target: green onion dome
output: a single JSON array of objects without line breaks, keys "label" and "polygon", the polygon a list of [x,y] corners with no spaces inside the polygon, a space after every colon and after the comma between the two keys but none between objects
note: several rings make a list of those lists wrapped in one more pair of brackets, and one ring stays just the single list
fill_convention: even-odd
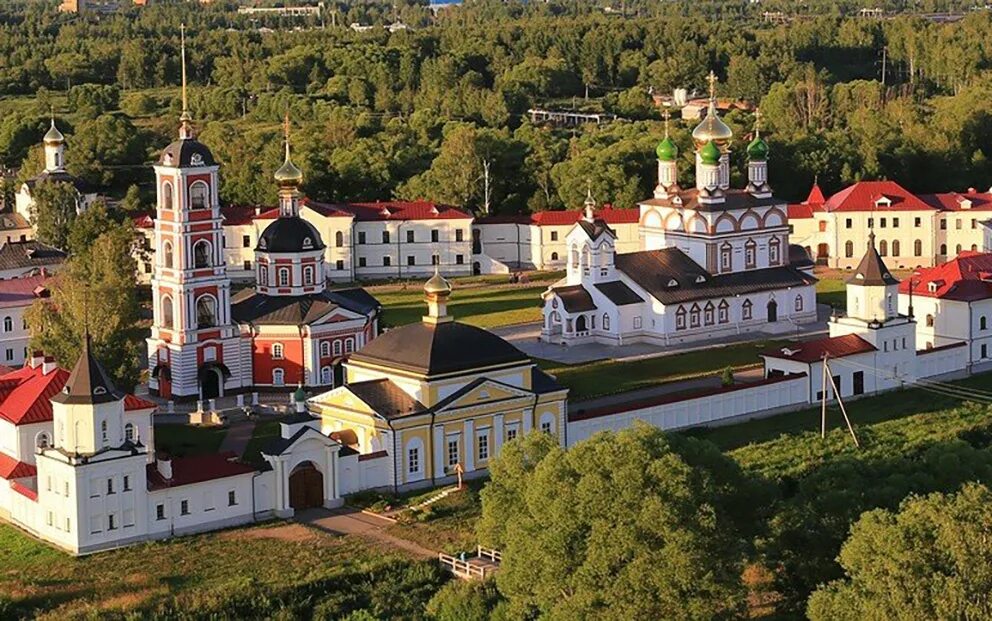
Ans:
[{"label": "green onion dome", "polygon": [[306,401],[306,393],[304,389],[300,383],[297,388],[294,392],[294,401],[298,402],[302,402]]},{"label": "green onion dome", "polygon": [[756,136],[749,144],[746,150],[749,160],[754,161],[762,161],[766,160],[769,152],[768,144],[759,136]]},{"label": "green onion dome", "polygon": [[670,137],[666,136],[658,145],[656,149],[656,153],[659,160],[664,161],[676,161],[678,154],[678,148]]},{"label": "green onion dome", "polygon": [[721,151],[714,141],[710,140],[703,147],[699,152],[701,160],[703,164],[714,165],[718,165],[721,155]]}]

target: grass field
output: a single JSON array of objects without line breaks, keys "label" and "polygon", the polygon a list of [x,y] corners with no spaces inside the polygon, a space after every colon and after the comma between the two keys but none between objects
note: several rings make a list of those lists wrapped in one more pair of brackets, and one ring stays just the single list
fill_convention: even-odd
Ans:
[{"label": "grass field", "polygon": [[155,425],[155,448],[176,457],[181,457],[191,455],[198,455],[217,452],[220,445],[227,432],[227,428],[219,427],[199,427],[191,425],[173,424],[165,424],[163,425]]}]

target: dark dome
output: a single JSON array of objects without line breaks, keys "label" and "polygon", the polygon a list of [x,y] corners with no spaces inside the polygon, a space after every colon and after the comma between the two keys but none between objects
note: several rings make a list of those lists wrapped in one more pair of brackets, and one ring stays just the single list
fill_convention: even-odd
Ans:
[{"label": "dark dome", "polygon": [[211,152],[204,144],[192,138],[176,140],[162,151],[159,160],[160,165],[180,167],[189,167],[212,166],[216,164]]},{"label": "dark dome", "polygon": [[265,228],[260,237],[256,250],[265,252],[286,253],[308,252],[325,248],[319,233],[313,225],[299,216],[290,216],[288,217],[279,217]]},{"label": "dark dome", "polygon": [[361,350],[351,356],[351,360],[358,362],[365,361],[378,365],[402,369],[428,375],[454,373],[507,363],[526,363],[530,359],[521,351],[500,337],[482,328],[451,321],[437,324],[418,322],[390,330],[375,338]]}]

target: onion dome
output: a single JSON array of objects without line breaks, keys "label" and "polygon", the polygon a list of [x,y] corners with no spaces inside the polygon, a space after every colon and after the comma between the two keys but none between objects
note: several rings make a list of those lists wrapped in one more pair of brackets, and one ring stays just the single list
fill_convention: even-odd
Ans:
[{"label": "onion dome", "polygon": [[752,161],[766,161],[769,151],[767,143],[758,135],[750,142],[746,150],[748,159]]},{"label": "onion dome", "polygon": [[297,389],[293,392],[294,402],[301,403],[306,401],[306,393],[302,385],[303,384],[298,384]]},{"label": "onion dome", "polygon": [[280,216],[268,225],[261,234],[256,249],[258,251],[272,253],[304,253],[323,249],[325,246],[316,228],[310,223],[299,216]]},{"label": "onion dome", "polygon": [[699,153],[701,160],[703,164],[714,165],[718,165],[721,156],[721,152],[714,141],[711,140],[705,144]]},{"label": "onion dome", "polygon": [[289,159],[287,153],[287,158],[275,173],[274,178],[281,187],[294,187],[301,184],[303,177],[303,172]]},{"label": "onion dome", "polygon": [[450,294],[452,288],[449,282],[442,276],[440,274],[437,267],[433,276],[425,283],[424,288],[425,293],[430,294]]},{"label": "onion dome", "polygon": [[43,140],[46,145],[59,145],[65,142],[64,135],[56,128],[54,117],[51,121],[51,125],[49,130],[44,136]]},{"label": "onion dome", "polygon": [[678,154],[678,148],[670,137],[666,136],[658,145],[656,149],[656,153],[659,160],[664,161],[676,161]]},{"label": "onion dome", "polygon": [[697,147],[700,147],[708,142],[714,142],[721,148],[726,147],[730,142],[733,136],[731,128],[724,123],[718,116],[716,111],[715,100],[711,100],[707,114],[701,123],[692,131],[692,137]]}]

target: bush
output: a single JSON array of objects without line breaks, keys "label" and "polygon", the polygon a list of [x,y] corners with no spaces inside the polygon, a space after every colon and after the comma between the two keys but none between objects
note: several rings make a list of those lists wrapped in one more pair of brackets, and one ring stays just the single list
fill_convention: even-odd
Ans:
[{"label": "bush", "polygon": [[723,371],[721,377],[721,382],[722,386],[726,387],[734,385],[734,375],[732,367],[728,366]]},{"label": "bush", "polygon": [[435,621],[486,621],[491,619],[493,609],[502,601],[495,584],[492,580],[482,582],[457,580],[450,582],[434,595],[428,603],[426,610],[429,617]]}]

